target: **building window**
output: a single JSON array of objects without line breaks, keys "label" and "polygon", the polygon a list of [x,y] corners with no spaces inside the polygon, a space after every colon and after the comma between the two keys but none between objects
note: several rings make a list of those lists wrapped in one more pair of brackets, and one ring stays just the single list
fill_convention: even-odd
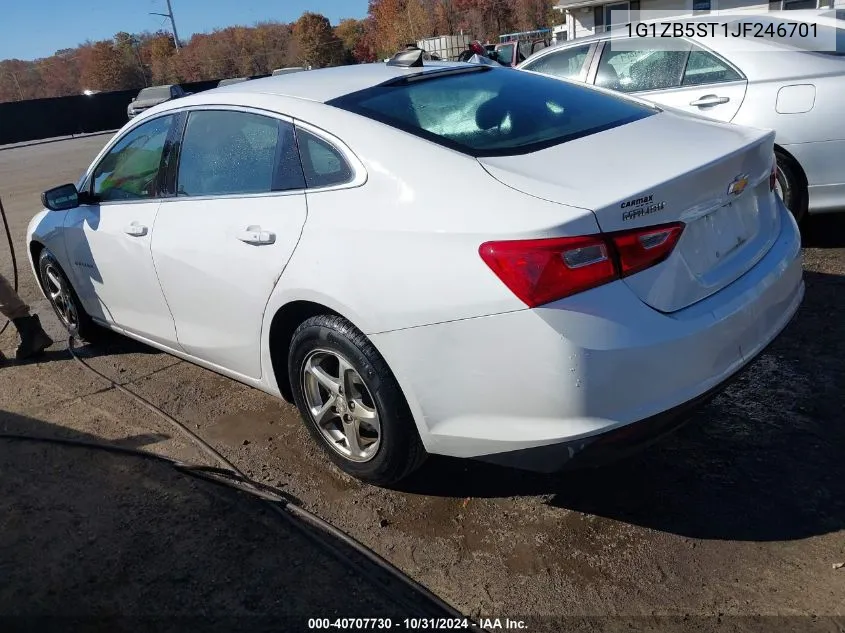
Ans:
[{"label": "building window", "polygon": [[817,5],[817,0],[783,0],[782,5],[782,9],[785,10],[814,9],[819,8]]},{"label": "building window", "polygon": [[[606,31],[610,31],[614,25],[623,25],[630,21],[630,3],[626,1],[604,5],[604,17],[603,21]],[[600,30],[597,27],[596,31]]]},{"label": "building window", "polygon": [[711,0],[693,0],[693,15],[697,15],[706,14],[710,13],[711,9]]}]

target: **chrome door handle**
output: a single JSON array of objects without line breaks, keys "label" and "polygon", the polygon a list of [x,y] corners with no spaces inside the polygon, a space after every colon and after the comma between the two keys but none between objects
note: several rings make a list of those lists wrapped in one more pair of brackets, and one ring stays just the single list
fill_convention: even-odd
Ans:
[{"label": "chrome door handle", "polygon": [[124,228],[124,232],[128,235],[138,237],[145,236],[148,231],[148,227],[142,225],[136,222],[134,222]]},{"label": "chrome door handle", "polygon": [[239,240],[248,244],[257,245],[262,245],[273,244],[276,238],[275,234],[271,232],[262,230],[261,226],[253,226],[246,227],[246,230],[240,232],[237,236]]},{"label": "chrome door handle", "polygon": [[726,103],[730,102],[728,97],[720,97],[716,95],[706,95],[689,103],[692,106],[696,106],[701,107],[712,106]]}]

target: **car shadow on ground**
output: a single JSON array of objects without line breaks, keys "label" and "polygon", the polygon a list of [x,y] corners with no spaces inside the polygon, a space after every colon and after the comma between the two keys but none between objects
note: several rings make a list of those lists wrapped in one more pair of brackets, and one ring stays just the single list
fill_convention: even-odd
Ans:
[{"label": "car shadow on ground", "polygon": [[[299,528],[270,511],[263,502],[239,492],[186,476],[161,461],[85,448],[5,439],[0,439],[0,613],[15,630],[67,630],[70,622],[94,624],[113,617],[108,630],[251,630],[308,630],[308,617],[392,617],[395,623],[412,614],[441,618],[444,613],[394,582],[395,593],[387,593],[380,570],[339,542]],[[0,433],[103,442],[100,438],[27,417],[0,411]],[[352,558],[352,568],[326,549],[327,544]],[[128,438],[119,445],[145,445],[148,438]]]},{"label": "car shadow on ground", "polygon": [[845,248],[845,213],[832,213],[809,216],[802,225],[801,229],[802,237],[802,246],[812,248]]},{"label": "car shadow on ground", "polygon": [[845,291],[845,277],[806,272],[806,299],[796,318],[751,369],[679,431],[633,457],[604,468],[546,476],[464,460],[433,458],[401,488],[406,492],[449,497],[504,497],[522,495],[544,495],[550,506],[574,510],[688,537],[750,541],[778,541],[804,538],[845,529],[845,345],[845,320],[841,313]]},{"label": "car shadow on ground", "polygon": [[[96,341],[92,343],[85,341],[77,341],[74,348],[78,356],[88,359],[100,357],[116,356],[133,354],[156,355],[161,354],[162,352],[145,344],[126,337],[104,328],[97,331]],[[12,341],[12,334],[6,342],[4,334],[4,342],[0,347],[8,349],[7,353],[11,356],[9,361],[17,365],[26,365],[39,364],[59,360],[65,360],[69,357],[67,337],[62,330],[62,336],[53,335],[54,345],[40,355],[21,361],[13,361],[14,350],[18,343],[17,335]]]}]

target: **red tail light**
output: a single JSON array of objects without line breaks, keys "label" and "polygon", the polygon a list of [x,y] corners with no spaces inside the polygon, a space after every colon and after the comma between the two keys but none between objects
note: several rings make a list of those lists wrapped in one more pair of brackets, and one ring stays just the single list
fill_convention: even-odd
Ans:
[{"label": "red tail light", "polygon": [[777,183],[777,161],[776,156],[773,160],[773,163],[769,179],[770,191],[774,191]]},{"label": "red tail light", "polygon": [[619,255],[620,273],[622,277],[634,274],[652,266],[662,261],[671,253],[678,241],[683,229],[682,223],[611,235],[613,242]]},{"label": "red tail light", "polygon": [[683,224],[676,223],[624,232],[578,237],[488,242],[481,245],[479,253],[483,260],[510,290],[529,307],[534,307],[578,293],[635,273],[663,261],[673,250],[683,230]]}]

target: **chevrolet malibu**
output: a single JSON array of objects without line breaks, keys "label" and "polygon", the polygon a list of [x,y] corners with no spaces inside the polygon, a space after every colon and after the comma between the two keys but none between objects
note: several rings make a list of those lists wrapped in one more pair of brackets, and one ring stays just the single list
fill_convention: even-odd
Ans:
[{"label": "chevrolet malibu", "polygon": [[139,115],[115,135],[76,184],[63,185],[42,194],[44,207],[27,228],[32,270],[63,323],[74,335],[90,339],[100,325],[295,403],[314,438],[339,468],[363,480],[390,485],[409,474],[431,453],[547,471],[602,462],[648,442],[674,426],[758,355],[790,321],[804,295],[797,224],[775,193],[773,133],[709,121],[582,85],[491,66],[425,62],[412,50],[384,63],[312,71],[245,82],[164,103]]}]

